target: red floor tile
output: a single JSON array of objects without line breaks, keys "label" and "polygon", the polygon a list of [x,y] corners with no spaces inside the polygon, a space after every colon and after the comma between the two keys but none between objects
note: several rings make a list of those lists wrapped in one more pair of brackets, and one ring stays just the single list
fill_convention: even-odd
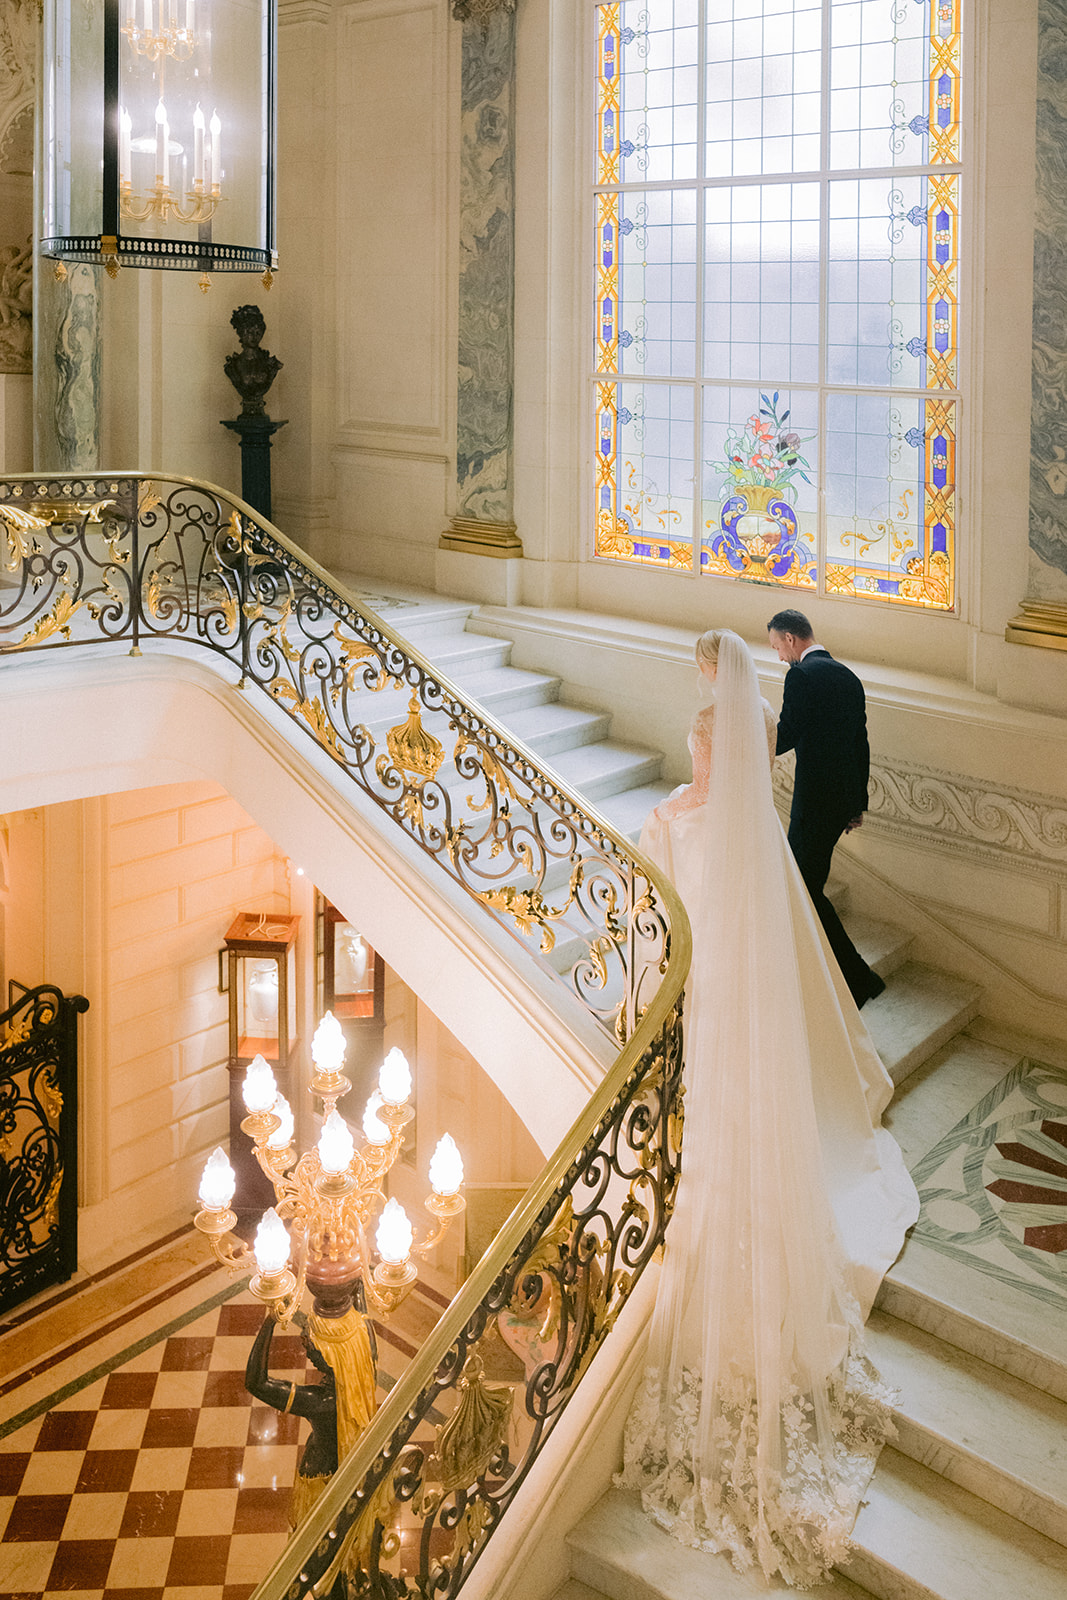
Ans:
[{"label": "red floor tile", "polygon": [[224,1583],[230,1548],[230,1535],[191,1537],[176,1537],[167,1574],[166,1587],[220,1585]]},{"label": "red floor tile", "polygon": [[72,1496],[68,1494],[56,1495],[34,1495],[18,1496],[13,1504],[4,1533],[4,1542],[42,1542],[58,1540],[61,1536]]},{"label": "red floor tile", "polygon": [[250,1415],[248,1438],[248,1444],[295,1444],[300,1437],[300,1419],[292,1414],[284,1415],[269,1408],[257,1405],[252,1408]]},{"label": "red floor tile", "polygon": [[150,1406],[157,1379],[156,1373],[126,1372],[112,1372],[107,1379],[100,1409],[146,1409]]},{"label": "red floor tile", "polygon": [[59,1544],[47,1582],[48,1590],[78,1590],[103,1589],[112,1560],[115,1540],[82,1540],[64,1541]]},{"label": "red floor tile", "polygon": [[0,1496],[9,1496],[17,1494],[30,1459],[29,1452],[0,1452]]},{"label": "red floor tile", "polygon": [[262,1306],[230,1302],[220,1307],[218,1314],[217,1333],[219,1337],[234,1336],[255,1335],[263,1323],[264,1311]]},{"label": "red floor tile", "polygon": [[133,1449],[123,1450],[89,1450],[85,1452],[76,1487],[78,1492],[116,1492],[129,1490],[139,1451]]},{"label": "red floor tile", "polygon": [[186,1481],[184,1487],[190,1489],[231,1488],[238,1485],[245,1457],[245,1447],[206,1446],[193,1448]]},{"label": "red floor tile", "polygon": [[68,1411],[50,1411],[44,1418],[35,1443],[35,1451],[67,1450],[86,1449],[97,1417],[96,1411]]},{"label": "red floor tile", "polygon": [[183,1494],[181,1488],[170,1491],[159,1490],[135,1491],[128,1493],[119,1536],[123,1538],[173,1536],[176,1532]]},{"label": "red floor tile", "polygon": [[202,1404],[204,1408],[232,1406],[248,1406],[252,1400],[245,1386],[243,1373],[228,1371],[208,1371],[206,1379]]},{"label": "red floor tile", "polygon": [[161,1371],[199,1371],[208,1369],[214,1341],[212,1337],[186,1337],[174,1336],[167,1340],[161,1364]]},{"label": "red floor tile", "polygon": [[246,1488],[239,1491],[233,1526],[233,1533],[258,1533],[286,1531],[288,1527],[287,1515],[290,1496],[286,1491],[266,1488]]},{"label": "red floor tile", "polygon": [[149,1411],[140,1449],[159,1448],[178,1448],[192,1446],[195,1436],[199,1413],[194,1408],[160,1408]]}]

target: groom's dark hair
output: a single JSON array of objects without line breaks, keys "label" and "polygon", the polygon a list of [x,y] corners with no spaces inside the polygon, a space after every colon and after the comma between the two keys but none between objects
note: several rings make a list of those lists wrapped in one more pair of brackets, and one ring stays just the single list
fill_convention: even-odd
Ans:
[{"label": "groom's dark hair", "polygon": [[810,622],[804,614],[795,609],[785,609],[775,614],[768,624],[768,631],[773,631],[783,634],[791,634],[800,639],[809,639],[813,637],[813,631]]}]

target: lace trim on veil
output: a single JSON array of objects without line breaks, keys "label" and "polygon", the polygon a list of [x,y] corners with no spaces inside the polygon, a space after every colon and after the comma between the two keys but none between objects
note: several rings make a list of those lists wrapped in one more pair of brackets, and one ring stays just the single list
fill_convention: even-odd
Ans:
[{"label": "lace trim on veil", "polygon": [[883,1443],[896,1436],[890,1410],[894,1397],[863,1353],[861,1336],[856,1332],[844,1367],[826,1383],[831,1439],[829,1461],[820,1446],[812,1397],[791,1385],[778,1405],[782,1469],[773,1472],[761,1461],[761,1422],[754,1382],[737,1373],[715,1386],[712,1436],[721,1470],[714,1478],[695,1476],[696,1441],[703,1397],[701,1375],[686,1367],[668,1395],[663,1394],[659,1370],[647,1368],[626,1427],[623,1471],[616,1478],[617,1486],[640,1490],[644,1511],[681,1543],[707,1551],[727,1553],[738,1572],[758,1565],[768,1578],[778,1574],[789,1585],[803,1590],[824,1581],[830,1568],[848,1560],[852,1527]]}]

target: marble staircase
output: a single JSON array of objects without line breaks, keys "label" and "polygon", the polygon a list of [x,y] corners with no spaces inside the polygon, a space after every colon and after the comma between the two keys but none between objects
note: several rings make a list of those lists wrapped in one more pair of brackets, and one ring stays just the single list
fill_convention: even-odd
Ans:
[{"label": "marble staircase", "polygon": [[[899,1392],[896,1446],[885,1450],[856,1526],[854,1554],[848,1568],[812,1593],[835,1600],[1067,1600],[1067,1341],[1063,1337],[1067,1276],[1061,1313],[913,1238],[885,1281],[869,1326],[871,1355]],[[864,1008],[864,1018],[898,1090],[888,1121],[913,1166],[1018,1060],[1020,1047],[980,1020],[977,987],[913,960],[907,931],[850,912],[843,888],[833,894],[861,951],[888,983],[884,994]],[[557,677],[510,667],[510,642],[464,631],[471,606],[422,596],[388,620],[626,834],[636,837],[647,811],[667,792],[656,751],[612,742],[609,712],[568,705],[566,685]],[[646,1520],[634,1496],[612,1489],[580,1520],[568,1538],[571,1577],[551,1600],[731,1600],[785,1589],[733,1571],[726,1559],[684,1549]],[[377,734],[401,719],[407,696],[382,694],[369,724]],[[565,970],[569,952],[562,945],[557,958]],[[1057,1064],[1067,1074],[1067,1052]]]}]

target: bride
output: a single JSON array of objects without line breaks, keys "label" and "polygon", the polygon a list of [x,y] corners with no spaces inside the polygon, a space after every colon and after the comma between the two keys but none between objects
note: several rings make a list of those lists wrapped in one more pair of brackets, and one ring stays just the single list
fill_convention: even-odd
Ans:
[{"label": "bride", "polygon": [[644,1379],[627,1423],[621,1484],[640,1490],[645,1511],[685,1544],[729,1553],[738,1569],[757,1566],[797,1587],[810,1587],[847,1556],[851,1528],[882,1442],[892,1432],[888,1393],[863,1353],[862,1328],[877,1289],[918,1212],[916,1193],[896,1144],[878,1122],[893,1089],[827,946],[774,809],[770,777],[775,745],[775,716],[759,693],[755,665],[743,640],[729,631],[711,631],[697,641],[697,664],[714,685],[713,702],[696,715],[690,736],[694,781],[658,807],[645,825],[641,845],[678,887],[692,922],[694,955],[686,1004],[684,1153],[675,1211],[669,1227]]}]

